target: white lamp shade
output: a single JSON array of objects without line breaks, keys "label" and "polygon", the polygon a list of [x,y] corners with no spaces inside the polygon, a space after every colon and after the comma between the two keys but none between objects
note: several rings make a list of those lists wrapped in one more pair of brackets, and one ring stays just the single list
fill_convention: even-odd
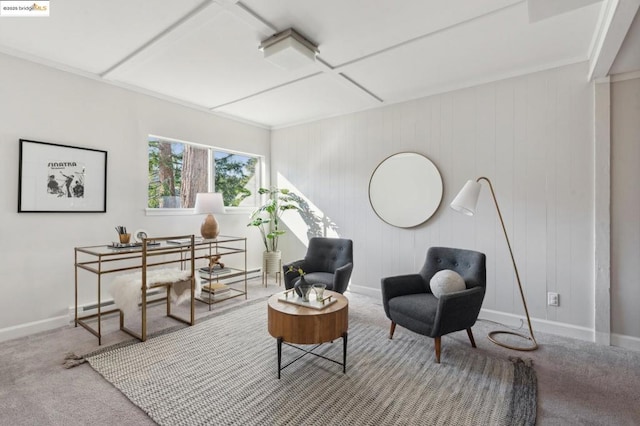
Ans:
[{"label": "white lamp shade", "polygon": [[471,216],[475,213],[479,195],[481,188],[481,184],[476,181],[468,180],[460,191],[450,204],[451,208],[466,215]]},{"label": "white lamp shade", "polygon": [[194,213],[197,214],[221,213],[225,213],[224,206],[223,197],[222,193],[197,193],[196,198]]}]

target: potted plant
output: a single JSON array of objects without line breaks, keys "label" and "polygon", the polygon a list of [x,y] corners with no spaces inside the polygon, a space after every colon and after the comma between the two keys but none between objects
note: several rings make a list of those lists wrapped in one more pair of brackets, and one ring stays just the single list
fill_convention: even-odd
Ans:
[{"label": "potted plant", "polygon": [[251,215],[250,221],[246,226],[253,226],[259,229],[265,249],[263,260],[264,270],[265,274],[280,272],[281,262],[281,253],[278,249],[278,241],[280,236],[286,233],[286,230],[281,227],[281,216],[286,210],[299,209],[295,203],[295,195],[286,189],[273,188],[260,188],[258,192],[262,195],[267,194],[269,197],[267,201],[255,211]]}]

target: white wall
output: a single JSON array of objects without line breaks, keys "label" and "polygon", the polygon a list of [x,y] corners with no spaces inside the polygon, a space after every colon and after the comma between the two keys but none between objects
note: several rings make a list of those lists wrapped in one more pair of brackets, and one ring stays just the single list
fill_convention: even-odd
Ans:
[{"label": "white wall", "polygon": [[[272,180],[282,176],[291,182],[292,187],[311,200],[337,224],[339,235],[354,239],[355,261],[351,289],[379,295],[380,277],[417,271],[423,263],[427,247],[437,245],[471,248],[487,253],[488,262],[488,290],[483,307],[486,315],[519,324],[510,314],[524,315],[507,249],[488,188],[483,189],[477,215],[471,218],[456,213],[447,206],[467,179],[487,175],[493,182],[512,243],[535,328],[592,339],[594,322],[593,199],[594,87],[586,81],[587,63],[582,63],[359,113],[274,131],[272,135]],[[387,156],[402,151],[414,151],[426,155],[435,163],[443,177],[444,195],[441,207],[428,222],[413,229],[400,229],[385,224],[373,213],[368,200],[368,181],[375,166]],[[290,244],[283,260],[292,260],[304,253],[304,244]],[[550,307],[545,304],[548,290],[560,293],[560,307]]]},{"label": "white wall", "polygon": [[640,76],[637,72],[635,78],[611,83],[611,144],[612,148],[611,161],[612,204],[611,217],[611,319],[614,342],[626,346],[634,346],[640,349],[640,310],[638,306],[640,299],[640,133]]},{"label": "white wall", "polygon": [[[1,236],[0,253],[0,267],[2,274],[2,295],[0,299],[0,340],[67,323],[68,308],[73,305],[74,285],[74,246],[107,244],[115,238],[114,226],[121,224],[132,230],[140,228],[145,229],[152,235],[172,235],[199,232],[200,216],[146,216],[147,158],[147,134],[153,134],[264,155],[269,163],[269,131],[225,119],[102,83],[0,54],[0,144],[3,154],[0,158],[3,181],[0,187],[0,198],[5,201],[0,209]],[[19,138],[108,150],[108,192],[106,213],[17,213]],[[249,266],[260,267],[262,250],[257,235],[245,226],[248,218],[247,213],[235,215],[217,215],[223,234],[249,236]],[[87,294],[80,303],[93,301]],[[86,284],[95,288],[95,281]]]},{"label": "white wall", "polygon": [[[466,179],[484,175],[493,180],[517,258],[535,328],[588,339],[592,335],[594,318],[593,235],[593,84],[586,82],[586,64],[580,64],[272,132],[272,174],[278,185],[291,187],[306,197],[337,225],[337,234],[354,239],[356,260],[351,289],[378,295],[380,277],[418,270],[430,245],[446,245],[478,249],[488,254],[488,289],[483,314],[514,323],[523,314],[504,240],[486,187],[482,193],[478,214],[472,219],[458,215],[446,207]],[[112,241],[116,223],[155,233],[190,233],[199,228],[200,216],[146,216],[146,140],[148,133],[266,155],[268,165],[270,132],[0,54],[0,141],[4,154],[0,157],[3,173],[1,221],[0,269],[3,275],[3,296],[0,300],[0,340],[66,324],[68,307],[73,304],[73,247]],[[638,182],[638,117],[640,82],[636,79],[612,83],[612,328],[615,344],[638,346],[640,341],[639,292],[637,284],[640,232],[638,190],[628,182]],[[104,214],[17,214],[18,139],[22,138],[108,150],[108,211]],[[398,229],[381,222],[369,206],[367,190],[371,172],[381,160],[398,151],[417,151],[431,158],[439,168],[444,180],[444,200],[437,214],[425,224],[413,229]],[[256,234],[245,227],[246,214],[217,216],[225,233],[248,236],[250,267],[260,267],[262,248]],[[304,231],[300,241],[289,234],[282,241],[285,262],[304,254]],[[546,307],[546,291],[560,292],[560,307]]]}]

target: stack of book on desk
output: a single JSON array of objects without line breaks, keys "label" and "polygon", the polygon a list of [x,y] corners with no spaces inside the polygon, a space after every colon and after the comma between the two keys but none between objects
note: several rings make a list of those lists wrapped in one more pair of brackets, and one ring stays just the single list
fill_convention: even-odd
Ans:
[{"label": "stack of book on desk", "polygon": [[207,274],[215,275],[228,273],[231,270],[228,268],[224,268],[217,266],[215,266],[211,268],[207,267],[203,267],[199,269],[200,271],[201,272],[205,274],[205,279]]},{"label": "stack of book on desk", "polygon": [[230,287],[226,285],[221,283],[209,283],[211,284],[206,284],[202,286],[202,290],[206,292],[208,292],[214,295],[221,295],[226,293],[230,291]]}]

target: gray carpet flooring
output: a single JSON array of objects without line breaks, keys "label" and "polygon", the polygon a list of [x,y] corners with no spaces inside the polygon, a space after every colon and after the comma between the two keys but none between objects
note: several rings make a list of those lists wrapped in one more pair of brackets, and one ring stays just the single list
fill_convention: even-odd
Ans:
[{"label": "gray carpet flooring", "polygon": [[[158,423],[165,426],[227,424],[252,426],[275,425],[341,426],[365,424],[370,425],[422,426],[427,418],[435,425],[474,425],[531,426],[535,424],[536,389],[534,369],[522,363],[514,363],[461,348],[449,348],[446,362],[435,366],[423,357],[424,340],[414,333],[392,340],[385,338],[387,328],[362,320],[358,311],[349,313],[348,367],[344,375],[340,367],[319,357],[308,356],[301,358],[302,352],[285,344],[282,350],[282,365],[291,364],[283,370],[281,380],[276,379],[274,340],[265,330],[267,312],[265,300],[261,299],[198,324],[127,346],[120,345],[86,358],[90,365]],[[314,348],[315,353],[333,360],[342,360],[342,339]],[[218,403],[192,406],[193,394],[204,400]]]},{"label": "gray carpet flooring", "polygon": [[[86,363],[70,370],[63,368],[64,355],[69,351],[82,354],[98,349],[97,339],[84,329],[70,326],[6,342],[0,343],[0,425],[150,425],[154,422]],[[640,352],[633,351],[540,333],[535,334],[541,346],[536,352],[516,352],[494,345],[486,339],[486,334],[497,327],[492,322],[480,321],[473,327],[478,349],[471,349],[465,331],[443,337],[442,362],[446,364],[448,349],[475,351],[481,354],[498,357],[520,356],[532,359],[538,378],[538,425],[640,425]],[[370,322],[388,326],[380,300],[347,292],[351,311],[356,310]],[[118,330],[118,318],[114,316],[103,320],[103,347],[131,339]],[[150,308],[149,332],[156,332],[175,325],[174,321],[163,316],[163,305]],[[243,298],[236,298],[214,306],[211,313],[205,304],[197,304],[199,318],[247,303]],[[267,289],[260,287],[260,280],[253,280],[249,288],[249,300],[255,300],[281,290],[272,283]],[[433,340],[424,337],[425,367],[433,360]],[[216,403],[202,400],[194,396],[194,404]],[[395,338],[409,332],[398,327]]]}]

